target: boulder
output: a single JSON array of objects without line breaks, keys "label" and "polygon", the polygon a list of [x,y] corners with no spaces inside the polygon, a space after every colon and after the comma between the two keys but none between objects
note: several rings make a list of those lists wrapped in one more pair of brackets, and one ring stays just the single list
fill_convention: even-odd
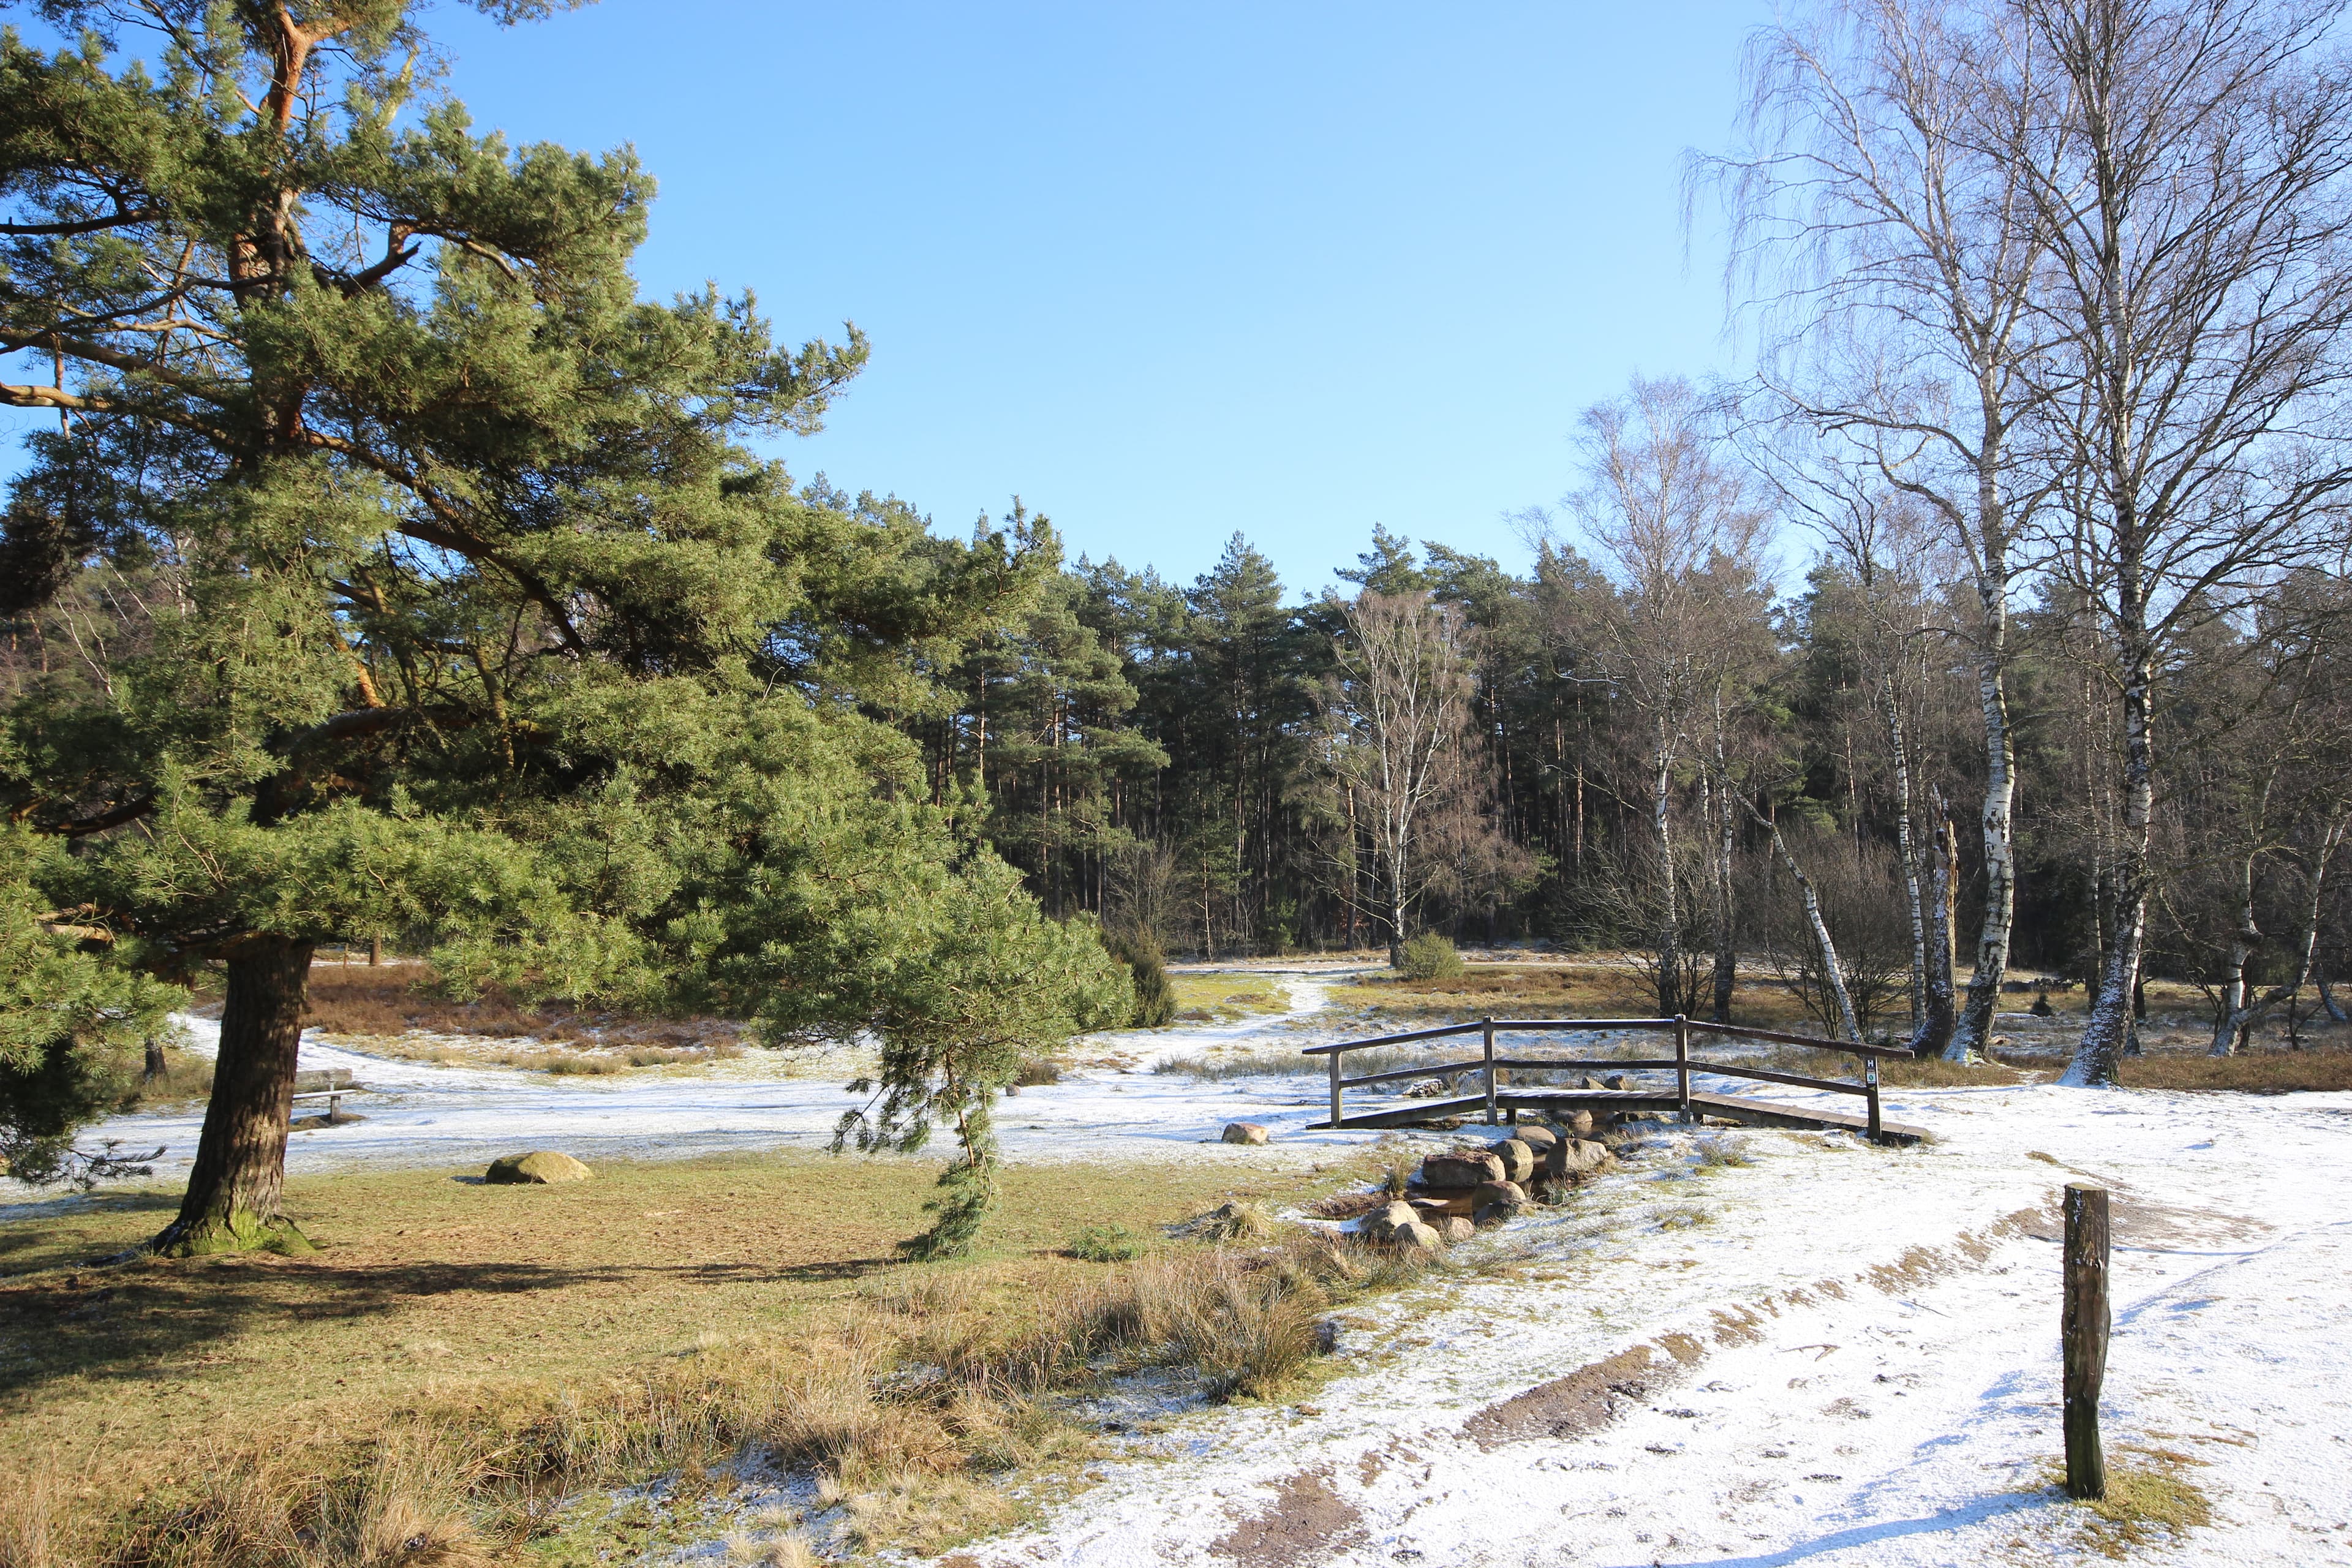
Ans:
[{"label": "boulder", "polygon": [[1454,1212],[1455,1204],[1448,1200],[1423,1197],[1405,1200],[1415,1217],[1433,1226]]},{"label": "boulder", "polygon": [[1475,1233],[1472,1219],[1458,1215],[1448,1215],[1441,1222],[1433,1222],[1433,1226],[1444,1242],[1450,1246],[1469,1239]]},{"label": "boulder", "polygon": [[1360,1233],[1376,1239],[1389,1239],[1398,1228],[1412,1226],[1421,1222],[1414,1209],[1407,1202],[1391,1202],[1362,1217],[1358,1226]]},{"label": "boulder", "polygon": [[1508,1208],[1527,1208],[1527,1188],[1517,1183],[1478,1183],[1476,1191],[1470,1194],[1470,1205],[1475,1212],[1494,1204],[1501,1204]]},{"label": "boulder", "polygon": [[1505,1180],[1507,1173],[1502,1161],[1492,1153],[1455,1153],[1452,1154],[1430,1154],[1423,1163],[1421,1175],[1423,1184],[1434,1190],[1458,1190],[1474,1188],[1486,1182]]},{"label": "boulder", "polygon": [[1255,1145],[1267,1143],[1270,1135],[1269,1131],[1264,1124],[1238,1121],[1225,1125],[1221,1139],[1225,1143]]},{"label": "boulder", "polygon": [[1555,1179],[1582,1174],[1600,1169],[1610,1162],[1612,1157],[1605,1146],[1596,1142],[1576,1139],[1564,1141],[1550,1152],[1546,1161],[1546,1173]]},{"label": "boulder", "polygon": [[1444,1243],[1439,1232],[1431,1226],[1416,1221],[1396,1227],[1386,1238],[1400,1248],[1412,1247],[1432,1252],[1440,1250]]},{"label": "boulder", "polygon": [[1560,1129],[1562,1138],[1586,1139],[1591,1137],[1594,1129],[1594,1118],[1590,1110],[1579,1110],[1563,1119]]},{"label": "boulder", "polygon": [[485,1182],[495,1184],[551,1184],[589,1179],[592,1173],[588,1166],[568,1154],[549,1151],[537,1151],[494,1160],[486,1172]]},{"label": "boulder", "polygon": [[1623,1074],[1609,1075],[1602,1080],[1601,1087],[1609,1090],[1623,1090],[1629,1088]]},{"label": "boulder", "polygon": [[1536,1157],[1529,1144],[1517,1138],[1512,1138],[1492,1145],[1490,1153],[1503,1164],[1503,1179],[1513,1184],[1523,1184],[1533,1178],[1536,1167]]},{"label": "boulder", "polygon": [[1602,1089],[1605,1086],[1601,1080],[1590,1075],[1586,1075],[1580,1081],[1580,1087],[1585,1089],[1593,1090]]},{"label": "boulder", "polygon": [[1530,1149],[1538,1160],[1548,1150],[1559,1141],[1559,1135],[1550,1126],[1540,1124],[1523,1124],[1515,1129],[1514,1137]]}]

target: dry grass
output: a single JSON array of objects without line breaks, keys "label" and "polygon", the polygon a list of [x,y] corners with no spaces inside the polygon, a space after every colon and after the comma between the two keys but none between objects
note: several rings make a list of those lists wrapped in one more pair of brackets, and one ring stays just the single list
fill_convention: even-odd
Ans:
[{"label": "dry grass", "polygon": [[2154,1089],[2235,1091],[2269,1094],[2352,1089],[2352,1047],[2330,1046],[2302,1049],[2254,1049],[2224,1058],[2191,1052],[2162,1052],[2125,1058],[2119,1068],[2119,1080],[2125,1087]]},{"label": "dry grass", "polygon": [[402,1037],[416,1033],[516,1042],[502,1050],[467,1052],[467,1060],[555,1072],[605,1072],[739,1055],[743,1044],[740,1025],[716,1019],[661,1019],[605,1012],[585,1013],[561,1003],[521,1005],[495,993],[462,1002],[435,994],[433,971],[418,963],[382,965],[321,963],[311,969],[305,1011],[305,1025],[331,1036],[393,1043],[382,1053],[431,1058],[448,1051],[426,1039],[401,1047]]},{"label": "dry grass", "polygon": [[[2189,1530],[2208,1527],[2211,1521],[2210,1500],[2184,1473],[2197,1460],[2169,1450],[2119,1444],[2107,1469],[2106,1496],[2098,1500],[2063,1500],[2066,1506],[2082,1510],[2081,1525],[2085,1545],[2116,1561],[2144,1555],[2146,1548],[2180,1545]],[[2063,1488],[2063,1465],[2052,1463],[2043,1470],[2051,1487]],[[2140,1456],[2147,1462],[2136,1463],[2120,1458],[2122,1451]]]},{"label": "dry grass", "polygon": [[[1939,1058],[1881,1058],[1880,1078],[1883,1085],[1902,1088],[1988,1087],[2015,1084],[2024,1080],[2023,1072],[1999,1063],[1968,1064],[1951,1063]],[[1769,1069],[1818,1078],[1859,1082],[1862,1075],[1862,1058],[1841,1052],[1777,1045],[1763,1054],[1758,1064]]]},{"label": "dry grass", "polygon": [[[142,1079],[134,1090],[130,1105],[148,1109],[208,1099],[212,1086],[214,1068],[212,1058],[173,1047],[165,1047],[165,1072],[155,1079]],[[5,1568],[5,1559],[0,1559],[0,1568]]]},{"label": "dry grass", "polygon": [[1253,980],[1231,973],[1179,973],[1171,974],[1178,1009],[1175,1020],[1186,1023],[1223,1022],[1253,1016],[1287,1011],[1287,992],[1272,980]]},{"label": "dry grass", "polygon": [[[1302,1237],[1252,1248],[1178,1241],[1131,1265],[1089,1265],[1060,1256],[1060,1242],[1081,1219],[1162,1226],[1219,1201],[1274,1197],[1213,1167],[1014,1167],[985,1252],[962,1266],[896,1264],[889,1244],[920,1225],[929,1164],[791,1156],[599,1166],[595,1182],[558,1188],[489,1188],[425,1172],[296,1179],[289,1208],[324,1249],[317,1256],[89,1266],[153,1230],[172,1204],[163,1194],[113,1194],[62,1206],[51,1221],[0,1224],[0,1356],[7,1369],[0,1470],[28,1480],[0,1493],[0,1568],[321,1568],[327,1563],[469,1564],[528,1550],[543,1562],[582,1562],[730,1531],[724,1462],[746,1454],[821,1475],[836,1498],[827,1549],[936,1551],[1012,1521],[1014,1472],[1046,1483],[1021,1493],[1043,1501],[1094,1443],[1064,1415],[1066,1396],[1142,1366],[1191,1368],[1210,1398],[1265,1396],[1307,1369],[1318,1315],[1331,1303],[1404,1279],[1401,1263]],[[668,1488],[614,1509],[604,1489],[663,1477]],[[744,1542],[756,1561],[789,1538],[771,1531]]]},{"label": "dry grass", "polygon": [[[1632,1017],[1654,1016],[1656,999],[1639,973],[1626,963],[1590,961],[1495,963],[1470,963],[1460,975],[1421,982],[1387,974],[1363,977],[1330,988],[1332,1005],[1361,1009],[1387,1027],[1492,1016],[1530,1017]],[[1758,1026],[1788,1029],[1802,1025],[1805,1016],[1798,998],[1777,980],[1749,973],[1743,973],[1736,996],[1734,1018]]]}]

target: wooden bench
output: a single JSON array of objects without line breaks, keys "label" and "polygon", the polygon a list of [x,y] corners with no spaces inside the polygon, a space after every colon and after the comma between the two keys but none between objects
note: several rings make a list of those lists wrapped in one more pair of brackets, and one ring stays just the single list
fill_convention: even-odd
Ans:
[{"label": "wooden bench", "polygon": [[298,1070],[295,1077],[292,1100],[326,1099],[328,1102],[327,1121],[331,1124],[339,1112],[341,1096],[351,1093],[366,1092],[363,1087],[354,1083],[352,1069],[341,1068]]}]

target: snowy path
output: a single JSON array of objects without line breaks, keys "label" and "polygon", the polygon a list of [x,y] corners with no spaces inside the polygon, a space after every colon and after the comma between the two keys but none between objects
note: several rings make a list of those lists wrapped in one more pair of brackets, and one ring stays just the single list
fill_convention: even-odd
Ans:
[{"label": "snowy path", "polygon": [[[2232,1099],[2045,1089],[1902,1093],[1902,1113],[1944,1137],[1922,1152],[1876,1151],[1809,1134],[1741,1134],[1756,1164],[1675,1181],[1670,1154],[1596,1185],[1570,1211],[1521,1222],[1483,1246],[1522,1245],[1549,1279],[1463,1281],[1383,1306],[1347,1348],[1366,1368],[1297,1406],[1214,1412],[1181,1420],[1036,1531],[969,1550],[977,1563],[1124,1566],[1212,1559],[1255,1564],[1916,1564],[2047,1560],[2075,1537],[2042,1468],[2061,1451],[2057,1415],[2058,1235],[2051,1205],[2063,1182],[2089,1175],[2114,1188],[2119,1226],[2106,1422],[2112,1460],[2137,1464],[2131,1444],[2188,1456],[2187,1474],[2214,1499],[2216,1522],[2180,1549],[2132,1552],[2180,1563],[2352,1563],[2352,1376],[2341,1365],[2352,1255],[2352,1096]],[[1655,1223],[1695,1208],[1709,1217],[1687,1229]]]},{"label": "snowy path", "polygon": [[[427,1063],[365,1054],[305,1036],[299,1058],[301,1068],[348,1068],[369,1090],[343,1101],[365,1120],[294,1133],[287,1167],[297,1175],[358,1167],[471,1166],[531,1147],[558,1147],[584,1159],[656,1157],[782,1147],[823,1148],[842,1111],[859,1103],[841,1089],[863,1066],[855,1052],[772,1053],[754,1048],[729,1062],[593,1077]],[[1265,1121],[1286,1145],[1352,1144],[1357,1135],[1301,1132],[1321,1111],[1309,1081],[1269,1079],[1220,1085],[1149,1070],[1159,1061],[1247,1041],[1271,1050],[1311,1043],[1319,1036],[1286,1029],[1322,1009],[1330,972],[1272,974],[1288,992],[1290,1011],[1218,1024],[1096,1036],[1081,1043],[1085,1059],[1119,1064],[1070,1068],[1058,1085],[1028,1088],[999,1107],[1000,1137],[1010,1159],[1239,1157],[1216,1140],[1227,1121]],[[141,1151],[163,1146],[154,1180],[174,1185],[192,1160],[203,1118],[201,1106],[117,1117],[91,1130],[85,1142],[111,1139]],[[217,1023],[184,1017],[200,1054],[216,1048]],[[2,1179],[0,1192],[31,1196]],[[1260,1148],[1251,1158],[1284,1158]]]}]

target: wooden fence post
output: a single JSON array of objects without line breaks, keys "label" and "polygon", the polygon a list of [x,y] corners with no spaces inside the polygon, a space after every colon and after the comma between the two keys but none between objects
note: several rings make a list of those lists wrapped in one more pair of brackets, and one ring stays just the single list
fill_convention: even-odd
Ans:
[{"label": "wooden fence post", "polygon": [[1686,1016],[1675,1015],[1675,1023],[1677,1088],[1680,1118],[1685,1122],[1692,1119],[1692,1101],[1689,1055],[1689,1028]]},{"label": "wooden fence post", "polygon": [[1482,1017],[1485,1084],[1485,1113],[1486,1125],[1496,1125],[1497,1121],[1494,1019],[1490,1016]]},{"label": "wooden fence post", "polygon": [[1344,1051],[1334,1050],[1328,1056],[1329,1088],[1330,1127],[1336,1131],[1341,1126],[1342,1115],[1341,1062]]},{"label": "wooden fence post", "polygon": [[1880,1080],[1878,1058],[1874,1055],[1864,1057],[1864,1080],[1866,1090],[1867,1136],[1874,1143],[1881,1142],[1883,1131],[1880,1094]]},{"label": "wooden fence post", "polygon": [[2097,1415],[2111,1327],[2108,1295],[2110,1226],[2108,1191],[2103,1187],[2071,1183],[2064,1188],[2064,1274],[2062,1320],[2063,1418],[2067,1493],[2076,1499],[2103,1499],[2107,1488]]}]

